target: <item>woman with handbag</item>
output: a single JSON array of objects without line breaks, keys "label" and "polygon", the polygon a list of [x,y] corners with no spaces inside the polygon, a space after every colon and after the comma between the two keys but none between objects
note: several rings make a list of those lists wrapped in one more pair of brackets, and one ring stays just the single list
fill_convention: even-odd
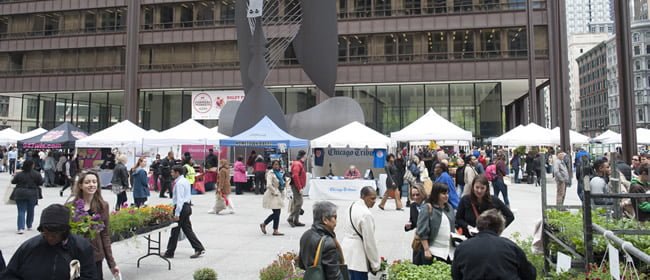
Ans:
[{"label": "woman with handbag", "polygon": [[498,209],[506,219],[506,228],[514,219],[514,215],[507,206],[499,199],[490,195],[489,187],[489,183],[487,179],[484,175],[478,175],[472,180],[470,194],[462,197],[459,203],[456,214],[456,227],[461,229],[463,234],[468,238],[479,231],[476,228],[476,220],[481,213],[490,209]]},{"label": "woman with handbag", "polygon": [[417,234],[421,239],[421,243],[423,254],[423,264],[431,264],[433,259],[450,264],[453,259],[453,255],[454,249],[451,237],[451,233],[454,229],[454,209],[448,204],[449,190],[447,185],[440,183],[434,183],[432,187],[432,191],[419,214],[417,224]]},{"label": "woman with handbag", "polygon": [[17,234],[23,234],[25,229],[25,225],[27,225],[27,230],[32,230],[32,228],[34,217],[34,209],[38,202],[38,199],[42,199],[42,195],[40,187],[44,182],[43,178],[39,172],[33,170],[34,165],[34,161],[30,160],[26,160],[22,166],[22,172],[17,172],[10,183],[17,184],[11,194],[10,198],[16,202],[18,212],[17,221]]},{"label": "woman with handbag", "polygon": [[386,181],[386,191],[383,195],[381,203],[378,206],[382,211],[389,196],[394,198],[396,203],[396,210],[400,211],[403,210],[402,205],[400,194],[401,184],[402,186],[403,179],[395,163],[395,157],[393,154],[389,154],[386,159],[387,163],[385,167],[385,171],[387,176]]},{"label": "woman with handbag", "polygon": [[[410,214],[409,221],[404,227],[405,232],[413,230],[417,228],[417,221],[424,202],[426,198],[426,194],[422,185],[423,184],[417,184],[410,189],[410,196],[412,202],[410,206]],[[411,246],[413,250],[412,259],[413,264],[418,265],[423,265],[424,261],[423,257],[424,257],[420,239],[416,232]]]},{"label": "woman with handbag", "polygon": [[281,168],[280,162],[278,159],[271,162],[272,168],[266,172],[266,190],[263,197],[263,208],[272,210],[272,214],[268,216],[264,222],[260,226],[262,233],[266,234],[266,226],[273,220],[273,236],[282,236],[285,234],[278,232],[281,209],[284,205],[284,201],[286,197],[285,191],[289,178],[285,179],[285,175]]},{"label": "woman with handbag", "polygon": [[231,215],[234,212],[234,207],[231,200],[229,198],[231,192],[230,175],[230,168],[228,160],[224,159],[220,159],[219,164],[215,202],[214,207],[207,213],[212,214],[219,214],[223,209],[230,208]]},{"label": "woman with handbag", "polygon": [[127,155],[119,155],[117,158],[117,163],[113,171],[113,175],[111,180],[112,188],[113,193],[117,195],[117,201],[115,207],[116,211],[120,209],[123,204],[127,202],[128,198],[126,192],[129,186],[129,177],[127,169],[125,165],[127,161]]},{"label": "woman with handbag", "polygon": [[[84,204],[83,210],[91,216],[99,215],[104,227],[95,236],[90,242],[94,250],[94,260],[96,264],[98,279],[103,279],[102,267],[102,263],[105,258],[112,275],[119,274],[120,271],[113,257],[112,252],[110,237],[109,220],[110,216],[108,203],[102,198],[98,174],[92,171],[88,171],[81,174],[74,190],[75,201],[79,200],[83,200]],[[119,163],[120,157],[117,158]]]}]

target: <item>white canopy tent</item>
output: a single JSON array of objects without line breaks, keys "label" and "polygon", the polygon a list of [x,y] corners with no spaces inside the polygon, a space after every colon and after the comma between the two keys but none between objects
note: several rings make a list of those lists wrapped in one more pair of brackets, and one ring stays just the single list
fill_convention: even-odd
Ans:
[{"label": "white canopy tent", "polygon": [[395,141],[409,142],[412,141],[422,141],[435,140],[439,142],[443,142],[447,144],[456,142],[456,144],[469,145],[473,139],[472,133],[461,128],[455,125],[438,114],[431,108],[430,108],[428,112],[421,117],[399,131],[391,133],[391,138]]},{"label": "white canopy tent", "polygon": [[139,148],[142,144],[142,139],[146,136],[147,131],[134,124],[127,120],[126,120],[112,126],[91,135],[85,138],[76,141],[76,148],[83,148]]},{"label": "white canopy tent", "polygon": [[387,149],[391,144],[391,139],[380,133],[356,121],[337,129],[310,141],[312,148],[322,148],[326,147],[333,148],[357,148],[380,149]]},{"label": "white canopy tent", "polygon": [[28,139],[47,132],[48,130],[41,128],[37,128],[35,129],[30,131],[22,134],[22,138],[18,140],[21,140]]},{"label": "white canopy tent", "polygon": [[[578,144],[588,144],[590,140],[590,138],[589,137],[572,130],[569,130],[570,138],[570,143],[571,145]],[[560,133],[560,129],[559,127],[555,127],[555,128],[551,130],[552,136],[552,137],[554,144],[560,145],[561,144]]]},{"label": "white canopy tent", "polygon": [[551,134],[551,130],[541,127],[533,122],[525,126],[519,126],[498,138],[492,141],[492,145],[511,146],[540,146],[553,145],[554,143]]},{"label": "white canopy tent", "polygon": [[595,141],[594,142],[605,144],[614,144],[621,143],[621,136],[620,134],[610,130],[608,130],[591,140]]},{"label": "white canopy tent", "polygon": [[0,144],[6,145],[9,144],[14,144],[19,140],[23,139],[23,135],[20,133],[16,131],[11,128],[7,128],[0,131]]},{"label": "white canopy tent", "polygon": [[228,138],[226,136],[210,129],[192,119],[188,119],[188,120],[176,126],[161,132],[155,135],[145,135],[143,142],[144,147],[160,147],[180,145],[204,145],[209,144],[214,145],[218,145],[220,139]]}]

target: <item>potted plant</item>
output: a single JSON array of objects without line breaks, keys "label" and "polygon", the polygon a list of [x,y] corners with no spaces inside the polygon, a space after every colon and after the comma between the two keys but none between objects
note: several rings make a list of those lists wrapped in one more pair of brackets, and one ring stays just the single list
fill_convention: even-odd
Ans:
[{"label": "potted plant", "polygon": [[82,236],[91,240],[95,238],[96,234],[103,230],[105,226],[101,218],[102,218],[100,214],[95,214],[91,217],[85,209],[84,211],[85,203],[83,199],[78,199],[71,203],[67,204],[67,206],[71,212],[71,218],[69,224],[71,229],[70,230],[71,233]]},{"label": "potted plant", "polygon": [[195,271],[193,275],[193,279],[196,280],[217,280],[218,278],[216,271],[211,268],[203,268]]}]

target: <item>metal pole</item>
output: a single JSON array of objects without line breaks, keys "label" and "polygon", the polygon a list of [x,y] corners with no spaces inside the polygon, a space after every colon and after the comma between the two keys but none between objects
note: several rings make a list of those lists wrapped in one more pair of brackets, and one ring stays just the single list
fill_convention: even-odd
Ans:
[{"label": "metal pole", "polygon": [[588,176],[586,176],[581,179],[584,180],[584,190],[583,213],[583,227],[584,233],[585,255],[584,254],[585,261],[585,269],[588,270],[589,264],[593,262],[593,240],[591,208],[591,192],[589,183]]},{"label": "metal pole", "polygon": [[613,242],[622,248],[626,252],[644,262],[648,265],[650,262],[650,256],[646,253],[633,246],[631,243],[621,239],[615,235],[612,231],[606,230],[598,225],[596,224],[591,225],[596,233],[602,234],[609,240]]},{"label": "metal pole", "polygon": [[[544,229],[547,223],[547,218],[546,214],[547,206],[547,193],[545,176],[541,176],[542,180],[541,183],[541,187],[542,219],[542,227],[543,235],[542,233],[543,238],[542,238],[544,257],[544,272],[547,273],[550,271],[550,265],[548,261],[550,255],[549,240],[544,231]],[[537,159],[539,162],[540,169],[544,169],[543,164],[544,155],[540,152],[537,154],[541,156]],[[544,172],[546,170],[539,170]]]},{"label": "metal pole", "polygon": [[528,66],[529,76],[528,81],[529,109],[530,121],[536,123],[540,124],[540,121],[538,111],[538,105],[539,103],[537,97],[536,87],[535,60],[535,49],[534,32],[533,9],[533,0],[527,0],[527,37],[528,58]]},{"label": "metal pole", "polygon": [[624,162],[630,162],[633,155],[637,153],[636,128],[635,114],[636,110],[632,80],[633,73],[632,68],[632,59],[630,35],[631,34],[630,27],[629,1],[617,0],[615,4],[616,42],[618,79],[617,78],[619,92],[621,128],[623,155]]},{"label": "metal pole", "polygon": [[141,8],[140,4],[141,0],[128,0],[127,15],[127,39],[126,46],[125,77],[124,81],[125,85],[123,104],[123,119],[128,120],[134,123],[138,124],[138,81],[139,59],[139,21]]},{"label": "metal pole", "polygon": [[555,17],[557,21],[556,28],[557,43],[559,47],[559,61],[555,61],[558,72],[557,90],[556,95],[559,103],[558,106],[559,117],[558,121],[560,129],[561,150],[570,152],[571,148],[569,131],[570,127],[570,107],[569,82],[568,48],[567,37],[565,4],[564,1],[555,1],[557,5],[557,13]]}]

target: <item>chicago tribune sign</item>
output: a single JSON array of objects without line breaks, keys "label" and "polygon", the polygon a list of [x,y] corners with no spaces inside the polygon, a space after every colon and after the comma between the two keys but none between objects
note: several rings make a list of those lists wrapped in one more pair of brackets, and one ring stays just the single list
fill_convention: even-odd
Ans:
[{"label": "chicago tribune sign", "polygon": [[222,109],[224,108],[228,101],[242,101],[244,98],[244,92],[240,90],[231,90],[227,91],[192,91],[192,119],[218,119]]}]

